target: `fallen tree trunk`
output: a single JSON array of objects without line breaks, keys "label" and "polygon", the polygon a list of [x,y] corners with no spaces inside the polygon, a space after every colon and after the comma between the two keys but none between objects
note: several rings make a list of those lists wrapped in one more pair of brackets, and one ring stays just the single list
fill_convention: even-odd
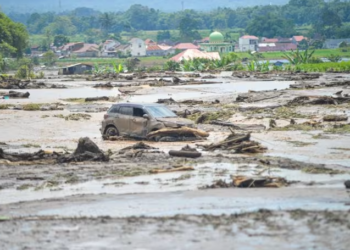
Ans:
[{"label": "fallen tree trunk", "polygon": [[197,158],[201,156],[202,154],[200,152],[196,151],[192,151],[178,150],[180,151],[175,150],[171,150],[170,152],[169,150],[169,155],[171,156],[180,157],[193,158]]},{"label": "fallen tree trunk", "polygon": [[233,129],[240,130],[266,130],[266,127],[264,125],[260,124],[253,124],[249,125],[245,124],[234,124],[229,122],[225,122],[216,120],[212,121],[211,120],[210,124],[223,126],[232,127]]},{"label": "fallen tree trunk", "polygon": [[348,120],[348,116],[344,115],[328,115],[323,117],[323,121],[327,122],[338,121],[346,121]]},{"label": "fallen tree trunk", "polygon": [[184,167],[180,167],[169,169],[154,169],[150,170],[150,173],[156,174],[161,173],[175,172],[180,171],[193,171],[194,169],[193,167],[189,167],[183,166]]},{"label": "fallen tree trunk", "polygon": [[29,92],[22,93],[24,92],[10,91],[9,90],[9,94],[8,94],[10,98],[27,98],[31,95],[30,94]]},{"label": "fallen tree trunk", "polygon": [[176,136],[174,137],[180,136],[184,136],[204,137],[209,137],[209,133],[206,132],[201,130],[187,127],[183,127],[179,128],[166,128],[155,131],[148,134],[147,137],[148,139],[152,139],[159,136],[163,137],[164,136]]},{"label": "fallen tree trunk", "polygon": [[85,98],[85,102],[89,102],[100,101],[109,101],[109,97],[105,96],[101,97],[95,97]]}]

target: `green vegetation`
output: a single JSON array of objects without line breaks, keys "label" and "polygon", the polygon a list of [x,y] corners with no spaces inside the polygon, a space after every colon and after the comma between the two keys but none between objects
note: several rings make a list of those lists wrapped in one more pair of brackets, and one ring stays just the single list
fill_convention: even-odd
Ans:
[{"label": "green vegetation", "polygon": [[345,172],[339,170],[326,168],[314,167],[306,167],[302,169],[303,172],[311,174],[328,174],[332,175],[337,174],[342,174]]},{"label": "green vegetation", "polygon": [[293,145],[295,147],[303,147],[317,144],[313,142],[294,141],[287,141],[287,143],[289,143]]},{"label": "green vegetation", "polygon": [[36,144],[34,144],[28,143],[30,144],[26,144],[22,145],[23,147],[28,148],[41,148],[41,146]]},{"label": "green vegetation", "polygon": [[24,104],[22,107],[23,110],[28,111],[36,111],[40,110],[40,109],[42,105],[43,104],[39,104],[33,103],[31,104]]},{"label": "green vegetation", "polygon": [[341,125],[337,125],[332,128],[327,129],[324,131],[328,133],[339,134],[349,134],[350,132],[350,124],[339,124]]}]

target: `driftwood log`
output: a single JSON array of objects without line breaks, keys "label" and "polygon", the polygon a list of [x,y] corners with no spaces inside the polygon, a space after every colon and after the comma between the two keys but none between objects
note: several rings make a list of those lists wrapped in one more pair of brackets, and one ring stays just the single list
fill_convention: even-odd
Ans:
[{"label": "driftwood log", "polygon": [[338,121],[346,121],[348,120],[348,116],[344,115],[328,115],[323,117],[323,121],[327,122]]},{"label": "driftwood log", "polygon": [[266,127],[264,125],[260,124],[253,124],[249,125],[245,124],[234,124],[229,122],[225,122],[217,120],[213,120],[215,121],[211,121],[210,124],[223,126],[232,127],[233,129],[240,130],[266,130]]},{"label": "driftwood log", "polygon": [[182,171],[193,171],[194,169],[193,167],[189,167],[183,166],[184,167],[180,167],[168,169],[154,169],[150,170],[150,173],[156,174],[161,173],[175,172]]},{"label": "driftwood log", "polygon": [[202,130],[186,127],[183,127],[179,128],[166,128],[155,131],[148,134],[147,137],[148,139],[152,139],[159,136],[162,137],[168,136],[177,137],[183,136],[196,137],[202,137],[200,138],[206,137],[204,138],[209,137],[209,133],[206,132]]}]

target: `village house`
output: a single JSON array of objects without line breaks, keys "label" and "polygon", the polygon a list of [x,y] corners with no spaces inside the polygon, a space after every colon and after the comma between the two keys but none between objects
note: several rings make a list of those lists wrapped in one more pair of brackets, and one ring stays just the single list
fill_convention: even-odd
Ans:
[{"label": "village house", "polygon": [[253,51],[257,51],[258,49],[258,44],[259,38],[255,36],[247,35],[245,35],[241,37],[240,36],[238,46],[238,50],[242,52]]},{"label": "village house", "polygon": [[197,49],[197,51],[200,47],[196,45],[195,45],[192,43],[180,43],[174,46],[173,47],[174,50],[180,50],[184,51],[188,49]]},{"label": "village house", "polygon": [[201,49],[207,52],[211,52],[228,53],[234,51],[234,47],[233,44],[225,42],[224,41],[224,36],[219,32],[213,32],[209,37],[209,43],[201,43],[200,46]]},{"label": "village house", "polygon": [[116,57],[117,55],[117,47],[121,45],[121,43],[117,41],[113,40],[107,40],[100,46],[102,46],[102,50],[101,55],[103,57]]},{"label": "village house", "polygon": [[134,38],[129,41],[130,46],[130,50],[131,56],[135,57],[146,56],[146,45],[144,41],[142,39],[138,38]]},{"label": "village house", "polygon": [[82,42],[78,42],[76,43],[68,43],[63,46],[59,48],[59,52],[60,56],[68,56],[75,55],[78,57],[98,57],[99,55],[99,46],[96,44],[87,44]]},{"label": "village house", "polygon": [[59,70],[59,74],[62,75],[66,75],[83,74],[92,71],[93,67],[91,64],[82,63],[78,63],[78,64],[69,65],[61,68]]},{"label": "village house", "polygon": [[190,60],[198,58],[204,59],[215,60],[220,60],[221,58],[219,53],[217,52],[209,52],[201,51],[197,49],[188,49],[176,55],[170,59],[171,61],[180,62],[186,60]]},{"label": "village house", "polygon": [[293,36],[292,39],[292,43],[296,44],[297,46],[301,41],[305,40],[307,40],[309,39],[303,36]]},{"label": "village house", "polygon": [[323,46],[324,49],[334,49],[339,48],[340,44],[344,42],[348,44],[350,44],[350,38],[345,38],[343,39],[326,39]]}]

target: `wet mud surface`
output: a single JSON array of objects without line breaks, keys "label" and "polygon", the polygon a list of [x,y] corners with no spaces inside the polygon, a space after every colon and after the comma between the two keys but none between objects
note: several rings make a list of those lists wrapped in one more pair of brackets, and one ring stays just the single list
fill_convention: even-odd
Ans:
[{"label": "wet mud surface", "polygon": [[[29,98],[0,100],[0,147],[5,152],[14,153],[57,152],[61,154],[73,154],[80,137],[89,137],[109,158],[109,162],[80,162],[62,163],[43,161],[24,161],[14,162],[0,158],[0,249],[162,249],[166,248],[179,249],[211,249],[216,248],[269,249],[278,247],[284,249],[349,249],[349,211],[350,196],[343,183],[350,178],[350,122],[347,118],[350,114],[350,77],[345,74],[259,74],[223,72],[219,74],[197,74],[165,73],[104,78],[87,81],[84,76],[63,77],[52,74],[42,82],[47,86],[61,86],[66,88],[15,89],[20,92],[30,92]],[[139,141],[127,139],[104,142],[99,130],[103,115],[113,102],[152,102],[172,98],[166,105],[180,116],[190,119],[198,123],[198,128],[209,133],[207,140],[180,142],[165,142],[145,141],[153,150],[121,150]],[[239,133],[250,133],[250,139],[267,149],[259,153],[239,153],[219,147],[212,151],[205,151],[205,145],[218,144],[234,132]],[[208,188],[217,183],[230,183],[235,176],[253,176],[257,178],[283,178],[288,182],[282,188],[240,188],[220,186],[214,189]],[[196,149],[203,155],[195,159],[169,156],[169,151],[181,149],[187,145]],[[85,98],[107,97],[100,101],[86,102]],[[342,117],[341,121],[328,121],[329,115]],[[190,171],[170,172],[166,171],[183,167]],[[161,169],[164,173],[154,174],[153,169]]]}]

